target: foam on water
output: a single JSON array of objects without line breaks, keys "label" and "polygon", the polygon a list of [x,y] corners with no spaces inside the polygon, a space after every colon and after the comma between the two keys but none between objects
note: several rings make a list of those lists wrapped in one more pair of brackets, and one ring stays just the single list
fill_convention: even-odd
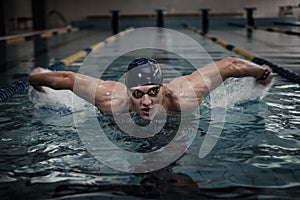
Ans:
[{"label": "foam on water", "polygon": [[83,109],[88,102],[79,97],[72,92],[68,90],[54,90],[50,88],[47,87],[43,87],[43,88],[45,92],[39,92],[34,89],[30,86],[29,92],[29,96],[31,101],[34,103],[35,107],[40,108],[44,107],[56,110],[63,109],[67,109],[73,111],[73,108],[80,109],[78,110]]},{"label": "foam on water", "polygon": [[[29,97],[35,106],[35,107],[40,108],[44,107],[56,110],[63,109],[73,110],[72,109],[72,108],[76,108],[81,109],[79,108],[84,108],[84,106],[87,102],[84,100],[80,98],[72,92],[68,90],[54,90],[48,87],[47,87],[42,86],[44,87],[42,87],[45,92],[39,92],[32,88],[31,86],[29,89]],[[51,70],[46,69],[42,69],[40,73],[52,72],[51,71]]]},{"label": "foam on water", "polygon": [[[214,108],[218,107],[233,108],[235,105],[247,102],[247,101],[251,101],[262,100],[267,94],[272,85],[272,83],[266,86],[256,83],[254,78],[250,77],[245,77],[243,78],[231,78],[225,81],[223,84],[224,87],[220,87],[216,88],[213,92],[211,92],[209,96],[210,100],[209,107]],[[225,102],[225,106],[223,103]],[[207,102],[204,103],[207,104]]]}]

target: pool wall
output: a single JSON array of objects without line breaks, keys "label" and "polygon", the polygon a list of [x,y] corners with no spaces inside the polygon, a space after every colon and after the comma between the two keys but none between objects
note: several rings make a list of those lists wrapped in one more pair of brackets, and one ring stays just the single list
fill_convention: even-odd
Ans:
[{"label": "pool wall", "polygon": [[[133,27],[137,28],[142,27],[155,27],[157,24],[157,18],[153,14],[148,16],[138,17],[129,17],[123,16],[125,17],[119,16],[119,30],[123,30],[129,27]],[[75,21],[72,21],[72,25],[76,27],[83,28],[88,27],[86,28],[104,29],[108,30],[112,28],[112,23],[111,19],[108,15],[107,17],[96,17],[94,18]],[[164,18],[164,27],[169,28],[182,28],[182,23],[187,23],[193,26],[202,27],[202,20],[201,16],[184,16],[180,17],[166,16]],[[209,27],[212,29],[223,29],[227,27],[229,22],[233,23],[246,24],[246,18],[238,17],[209,17]],[[262,26],[272,26],[274,22],[296,22],[296,17],[271,17],[269,18],[255,18],[255,25]]]}]

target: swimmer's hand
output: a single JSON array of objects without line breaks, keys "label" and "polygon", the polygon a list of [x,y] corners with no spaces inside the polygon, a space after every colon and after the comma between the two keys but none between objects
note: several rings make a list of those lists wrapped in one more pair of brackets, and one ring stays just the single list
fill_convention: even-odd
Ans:
[{"label": "swimmer's hand", "polygon": [[34,78],[36,75],[45,71],[43,68],[39,67],[35,68],[29,75],[29,81],[31,86],[38,91],[41,92],[45,93],[45,91],[43,87],[39,85],[38,84],[35,80],[35,78]]},{"label": "swimmer's hand", "polygon": [[272,70],[269,66],[265,65],[264,65],[261,67],[265,70],[261,72],[263,72],[263,73],[258,75],[256,78],[256,82],[263,85],[267,85],[270,84],[273,78],[272,75]]}]

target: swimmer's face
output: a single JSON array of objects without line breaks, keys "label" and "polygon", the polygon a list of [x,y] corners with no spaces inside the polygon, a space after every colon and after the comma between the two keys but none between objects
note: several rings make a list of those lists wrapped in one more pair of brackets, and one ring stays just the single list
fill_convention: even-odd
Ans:
[{"label": "swimmer's face", "polygon": [[149,85],[145,86],[141,86],[135,87],[129,89],[129,94],[133,111],[138,113],[143,119],[147,119],[148,120],[153,119],[155,115],[158,111],[161,100],[162,95],[161,94],[161,86],[157,85]]}]

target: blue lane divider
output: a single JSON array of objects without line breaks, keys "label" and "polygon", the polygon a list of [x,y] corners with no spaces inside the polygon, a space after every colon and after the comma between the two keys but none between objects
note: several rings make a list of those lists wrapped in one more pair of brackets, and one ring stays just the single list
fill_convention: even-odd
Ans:
[{"label": "blue lane divider", "polygon": [[256,57],[251,61],[259,65],[267,65],[272,68],[274,72],[275,72],[281,76],[295,83],[296,83],[300,84],[300,76],[297,74],[287,69],[272,63],[269,61],[259,57]]},{"label": "blue lane divider", "polygon": [[[26,78],[24,78],[13,83],[7,87],[2,89],[0,89],[0,102],[2,102],[9,98],[10,97],[14,96],[16,94],[20,94],[20,93],[28,88],[30,84],[29,81],[28,77]],[[52,71],[60,71],[65,69],[66,65],[64,62],[60,61],[57,62],[51,65],[46,69],[48,69]],[[83,50],[87,52],[85,53],[88,54],[93,50],[91,48],[87,48]]]},{"label": "blue lane divider", "polygon": [[257,56],[243,49],[239,48],[220,39],[209,34],[205,33],[198,29],[194,27],[184,24],[183,25],[184,27],[195,32],[196,33],[201,35],[211,40],[229,50],[235,52],[235,53],[243,56],[249,60],[259,65],[261,65],[265,64],[272,68],[272,70],[281,76],[295,83],[296,83],[300,84],[300,76],[297,74],[283,67],[277,65]]},{"label": "blue lane divider", "polygon": [[0,102],[2,102],[9,98],[10,97],[16,94],[18,94],[25,90],[25,89],[29,87],[29,83],[28,78],[24,78],[11,84],[11,85],[6,88],[2,89],[0,89]]},{"label": "blue lane divider", "polygon": [[[115,40],[118,35],[121,36],[128,32],[132,30],[132,28],[130,28],[116,35],[112,36],[101,42],[93,45],[80,51],[65,58],[49,66],[48,67],[49,70],[56,71],[64,70],[67,65],[70,64],[75,61],[82,57],[86,56],[95,48],[101,45],[105,45]],[[0,102],[4,102],[5,101],[9,98],[15,96],[13,95],[19,94],[23,91],[24,91],[30,86],[28,77],[26,77],[11,84],[7,87],[2,89],[0,89]]]}]

